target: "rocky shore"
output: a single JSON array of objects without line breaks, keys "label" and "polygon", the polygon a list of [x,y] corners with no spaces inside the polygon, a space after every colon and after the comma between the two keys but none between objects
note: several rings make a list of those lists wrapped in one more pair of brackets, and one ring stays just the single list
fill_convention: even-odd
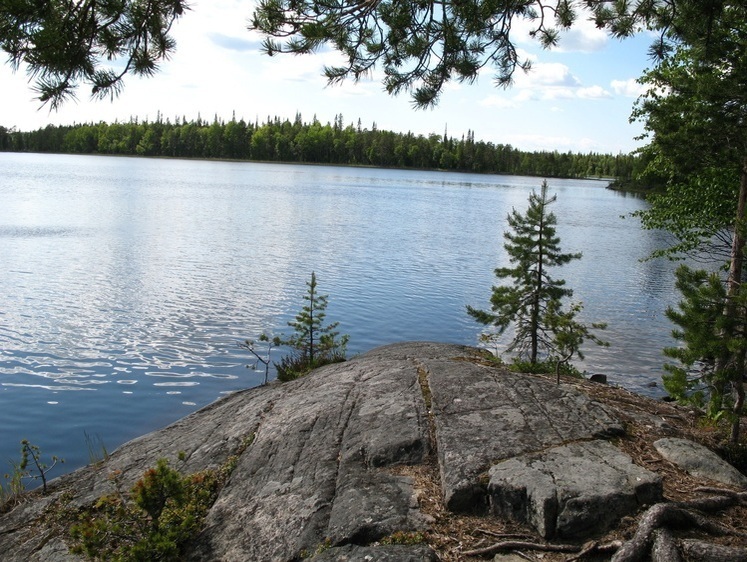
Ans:
[{"label": "rocky shore", "polygon": [[491,364],[477,348],[417,341],[381,347],[341,364],[327,366],[291,383],[269,385],[232,394],[166,428],[127,443],[98,465],[86,467],[51,482],[48,495],[33,494],[0,517],[0,552],[4,561],[66,561],[87,559],[70,553],[60,503],[69,511],[92,505],[112,491],[112,473],[127,490],[161,457],[178,462],[185,473],[219,467],[236,454],[231,473],[208,512],[201,532],[189,543],[184,559],[199,561],[364,560],[403,561],[480,559],[518,550],[531,560],[607,560],[657,559],[656,549],[671,548],[662,560],[703,560],[704,552],[716,560],[747,560],[747,479],[702,445],[712,445],[687,410],[588,381],[565,380],[559,386],[550,378],[512,373]]}]

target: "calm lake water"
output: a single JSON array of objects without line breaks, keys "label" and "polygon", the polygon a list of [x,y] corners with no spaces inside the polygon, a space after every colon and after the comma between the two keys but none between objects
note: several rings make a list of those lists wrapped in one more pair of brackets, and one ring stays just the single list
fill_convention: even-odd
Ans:
[{"label": "calm lake water", "polygon": [[[465,304],[488,308],[494,268],[507,264],[502,235],[510,208],[525,209],[528,193],[542,182],[536,178],[336,167],[0,153],[0,473],[7,458],[18,458],[19,439],[28,438],[46,453],[66,457],[65,471],[89,462],[85,436],[100,437],[110,451],[124,441],[167,424],[235,390],[260,384],[264,373],[246,368],[251,359],[236,343],[268,330],[280,333],[300,307],[311,272],[315,270],[321,294],[329,294],[328,321],[340,320],[340,331],[349,334],[351,355],[391,342],[425,339],[476,345],[481,329],[465,312]],[[646,385],[660,380],[663,347],[672,343],[664,309],[677,300],[673,290],[673,263],[641,260],[663,244],[662,234],[640,230],[637,220],[620,217],[645,206],[642,200],[607,190],[603,181],[550,180],[563,250],[583,253],[583,258],[557,271],[585,305],[584,320],[608,322],[609,348],[590,348],[579,368],[608,374],[612,382],[649,394],[662,393]]]}]

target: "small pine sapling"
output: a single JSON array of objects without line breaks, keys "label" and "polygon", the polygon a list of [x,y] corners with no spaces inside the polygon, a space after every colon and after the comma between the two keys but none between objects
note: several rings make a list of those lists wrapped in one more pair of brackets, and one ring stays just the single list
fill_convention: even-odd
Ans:
[{"label": "small pine sapling", "polygon": [[[29,478],[42,481],[42,493],[47,494],[47,474],[55,467],[57,463],[64,463],[64,459],[54,456],[51,457],[52,464],[49,467],[42,459],[41,451],[39,447],[30,443],[27,439],[21,440],[21,460],[17,467],[23,478]],[[32,466],[28,467],[30,461]]]},{"label": "small pine sapling", "polygon": [[256,341],[248,340],[239,345],[250,352],[258,362],[265,366],[265,384],[267,381],[271,359],[271,352],[274,347],[286,346],[291,349],[291,353],[284,356],[279,363],[274,363],[280,381],[288,381],[299,377],[316,368],[327,364],[344,361],[346,357],[346,349],[349,339],[349,335],[341,335],[337,330],[338,322],[325,325],[326,309],[328,302],[328,295],[322,295],[318,293],[316,275],[312,272],[310,281],[306,283],[307,291],[304,297],[305,303],[293,321],[287,322],[294,332],[288,337],[276,336],[272,338],[265,334],[260,335],[258,342],[268,343],[267,354],[263,356],[256,348]]},{"label": "small pine sapling", "polygon": [[[255,358],[255,363],[247,366],[247,367],[255,370],[259,362],[264,366],[264,371],[265,371],[263,384],[267,385],[269,376],[269,367],[271,363],[272,348],[282,345],[281,339],[277,336],[271,339],[267,334],[263,333],[258,338],[256,342],[253,340],[246,340],[238,345],[240,347],[249,351]],[[263,356],[256,350],[257,342],[267,344],[267,348],[265,356]]]}]

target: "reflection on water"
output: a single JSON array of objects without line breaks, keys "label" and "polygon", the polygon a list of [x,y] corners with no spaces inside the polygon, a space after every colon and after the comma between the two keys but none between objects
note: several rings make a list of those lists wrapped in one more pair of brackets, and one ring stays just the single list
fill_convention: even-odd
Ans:
[{"label": "reflection on water", "polygon": [[[299,308],[311,270],[317,273],[321,291],[330,295],[328,319],[341,321],[340,330],[351,335],[350,350],[354,354],[390,342],[416,339],[475,344],[481,328],[465,312],[465,304],[487,308],[495,268],[506,264],[502,234],[510,208],[525,209],[528,191],[539,186],[540,179],[429,172],[97,157],[0,154],[0,253],[0,421],[7,439],[0,445],[0,459],[16,456],[17,442],[24,437],[67,459],[66,469],[87,462],[84,434],[99,435],[109,448],[180,417],[228,392],[261,383],[265,372],[245,368],[250,359],[236,344],[267,329],[282,330]],[[609,348],[589,348],[583,369],[608,373],[612,381],[652,394],[647,384],[660,378],[661,348],[672,343],[664,310],[672,301],[672,263],[640,260],[662,244],[658,234],[639,230],[636,220],[619,218],[646,205],[643,200],[604,190],[605,182],[550,180],[564,251],[582,251],[585,257],[558,272],[585,304],[585,320],[608,322]]]}]

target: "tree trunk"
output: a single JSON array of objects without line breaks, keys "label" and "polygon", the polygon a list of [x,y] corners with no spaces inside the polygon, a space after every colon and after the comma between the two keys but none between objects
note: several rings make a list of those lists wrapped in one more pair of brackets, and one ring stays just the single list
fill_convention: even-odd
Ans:
[{"label": "tree trunk", "polygon": [[[745,213],[747,205],[747,156],[745,156],[742,163],[737,209],[734,226],[729,270],[727,280],[727,291],[724,315],[727,320],[727,333],[721,334],[726,340],[734,336],[734,322],[728,321],[737,317],[737,300],[740,292],[744,263],[745,237],[744,233],[746,220]],[[731,431],[731,442],[737,442],[739,437],[739,416],[744,403],[744,354],[733,355],[725,351],[717,360],[715,367],[716,373],[723,373],[730,368],[734,370],[733,390],[736,396],[734,410],[735,415]],[[726,388],[722,387],[718,392],[722,401]]]},{"label": "tree trunk", "polygon": [[547,185],[544,181],[541,189],[541,206],[539,230],[538,237],[537,277],[535,289],[534,300],[532,305],[531,332],[531,354],[530,361],[533,365],[537,362],[538,350],[538,337],[540,318],[540,308],[543,285],[544,234],[545,228],[545,204],[547,200]]}]

